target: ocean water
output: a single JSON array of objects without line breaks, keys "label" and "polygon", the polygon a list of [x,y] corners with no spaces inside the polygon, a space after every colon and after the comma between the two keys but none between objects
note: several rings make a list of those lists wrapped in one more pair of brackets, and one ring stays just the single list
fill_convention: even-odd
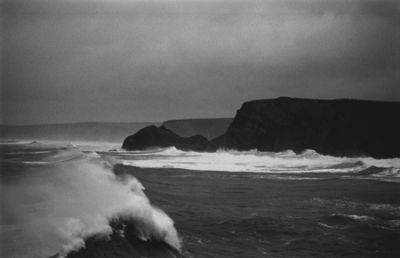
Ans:
[{"label": "ocean water", "polygon": [[2,257],[49,257],[53,255],[72,257],[315,257],[400,257],[400,159],[374,159],[369,157],[347,158],[321,155],[311,150],[296,154],[289,150],[281,153],[242,152],[223,150],[216,153],[183,152],[172,148],[134,152],[122,151],[117,146],[87,143],[69,144],[30,142],[9,142],[1,144],[1,206],[0,229]]}]

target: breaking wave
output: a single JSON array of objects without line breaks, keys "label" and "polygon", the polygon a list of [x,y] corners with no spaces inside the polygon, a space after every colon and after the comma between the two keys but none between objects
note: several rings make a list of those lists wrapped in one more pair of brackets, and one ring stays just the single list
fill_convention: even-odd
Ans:
[{"label": "breaking wave", "polygon": [[[146,196],[142,184],[134,177],[116,177],[112,170],[112,166],[95,153],[85,153],[73,148],[54,151],[52,155],[48,155],[37,160],[23,161],[13,158],[7,159],[7,155],[2,155],[3,166],[0,175],[2,196],[1,201],[2,211],[0,215],[0,234],[4,257],[48,257],[55,254],[62,256],[85,245],[85,239],[94,235],[101,235],[106,237],[112,233],[110,221],[117,218],[122,218],[133,222],[137,230],[138,238],[146,240],[153,239],[164,242],[176,250],[180,249],[181,243],[171,218],[160,209],[152,205]],[[3,154],[7,153],[2,149]],[[29,150],[20,150],[24,152]]]},{"label": "breaking wave", "polygon": [[194,152],[190,152],[181,151],[173,147],[163,149],[158,149],[150,151],[133,151],[119,152],[114,154],[120,159],[123,165],[133,166],[145,168],[176,168],[192,170],[212,171],[247,172],[270,173],[338,173],[359,172],[371,167],[382,168],[373,176],[383,176],[400,177],[400,158],[386,159],[376,159],[369,157],[337,157],[326,155],[322,155],[312,150],[307,150],[302,153],[298,154],[290,150],[276,153],[270,152],[259,152],[255,150],[245,152],[230,150],[220,150],[215,153]]},{"label": "breaking wave", "polygon": [[367,221],[374,220],[374,218],[370,216],[364,215],[348,214],[342,214],[338,213],[340,214],[333,214],[330,216],[337,217],[341,217],[349,219],[356,221],[363,222]]}]

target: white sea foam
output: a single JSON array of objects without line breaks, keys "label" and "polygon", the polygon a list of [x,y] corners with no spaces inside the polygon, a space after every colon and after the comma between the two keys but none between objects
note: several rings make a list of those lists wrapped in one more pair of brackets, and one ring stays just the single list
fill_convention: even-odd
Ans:
[{"label": "white sea foam", "polygon": [[336,229],[341,228],[341,227],[329,225],[325,223],[321,222],[317,222],[317,224],[325,228],[332,229]]},{"label": "white sea foam", "polygon": [[18,151],[14,152],[10,152],[7,154],[16,155],[24,155],[29,154],[27,155],[43,154],[51,153],[53,151]]},{"label": "white sea foam", "polygon": [[46,140],[42,140],[39,142],[45,146],[47,145],[68,146],[79,149],[81,151],[102,151],[117,150],[117,151],[121,149],[121,143],[117,142],[111,142],[89,141],[67,141]]},{"label": "white sea foam", "polygon": [[364,215],[348,214],[332,214],[332,216],[337,216],[351,219],[355,221],[364,222],[374,220],[374,218],[370,216]]},{"label": "white sea foam", "polygon": [[31,143],[33,141],[25,140],[9,139],[0,139],[0,145],[22,145]]},{"label": "white sea foam", "polygon": [[400,168],[396,167],[392,167],[384,170],[375,174],[373,174],[373,176],[378,177],[393,177],[400,178]]},{"label": "white sea foam", "polygon": [[43,165],[52,164],[52,162],[38,161],[23,161],[24,164],[31,165]]},{"label": "white sea foam", "polygon": [[[105,161],[100,159],[96,153],[85,154],[76,150],[66,150],[47,158],[43,161],[30,161],[39,166],[26,167],[18,176],[11,179],[1,181],[2,196],[1,200],[2,212],[0,216],[1,227],[0,232],[4,257],[48,257],[56,253],[65,254],[69,251],[83,246],[85,237],[95,234],[101,234],[107,236],[111,231],[109,220],[116,217],[127,218],[137,223],[143,239],[155,238],[165,242],[176,249],[180,249],[180,240],[172,220],[161,210],[152,205],[143,192],[144,188],[134,177],[116,178]],[[45,166],[40,162],[45,162]]]},{"label": "white sea foam", "polygon": [[172,147],[161,150],[129,152],[120,152],[118,154],[122,164],[132,166],[147,168],[176,168],[192,170],[213,171],[248,172],[279,173],[305,173],[309,172],[328,173],[358,172],[372,166],[387,168],[393,171],[392,175],[399,172],[400,167],[400,158],[386,159],[376,159],[368,157],[337,157],[326,155],[322,155],[312,150],[308,150],[298,155],[291,150],[277,153],[252,151],[241,152],[232,150],[220,150],[215,153],[193,152],[184,152]]}]

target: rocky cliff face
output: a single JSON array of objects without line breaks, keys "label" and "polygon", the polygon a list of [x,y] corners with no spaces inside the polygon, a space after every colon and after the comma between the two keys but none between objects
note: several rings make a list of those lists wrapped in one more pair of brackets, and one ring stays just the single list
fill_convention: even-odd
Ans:
[{"label": "rocky cliff face", "polygon": [[153,125],[154,126],[149,126],[142,129],[135,134],[127,137],[123,143],[122,148],[129,150],[141,150],[156,147],[169,147],[174,146],[179,149],[187,151],[189,150],[198,151],[216,151],[216,145],[208,141],[205,137],[198,135],[193,136],[184,138],[180,136],[168,129],[163,126],[158,127]]},{"label": "rocky cliff face", "polygon": [[400,102],[382,102],[344,99],[338,100],[325,100],[299,99],[282,97],[275,99],[250,101],[243,104],[225,134],[212,141],[222,148],[233,148],[241,150],[257,149],[261,151],[280,151],[291,149],[298,152],[307,149],[313,149],[323,154],[338,155],[365,155],[377,157],[400,157],[400,125],[398,121],[400,116]]},{"label": "rocky cliff face", "polygon": [[213,118],[209,119],[191,119],[169,120],[164,122],[162,125],[183,137],[188,137],[196,135],[201,135],[209,139],[212,139],[221,135],[226,132],[227,129],[233,119],[231,118]]}]

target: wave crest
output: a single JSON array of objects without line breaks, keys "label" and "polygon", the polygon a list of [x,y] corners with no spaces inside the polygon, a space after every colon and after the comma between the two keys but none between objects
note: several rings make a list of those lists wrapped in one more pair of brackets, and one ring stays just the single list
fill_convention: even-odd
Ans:
[{"label": "wave crest", "polygon": [[7,240],[8,244],[4,246],[3,252],[6,257],[48,257],[56,253],[62,256],[85,245],[85,239],[93,235],[99,235],[108,236],[112,231],[110,220],[120,217],[130,221],[138,228],[143,239],[156,239],[164,242],[177,250],[182,246],[173,221],[166,213],[151,204],[144,192],[144,187],[136,178],[128,176],[121,178],[117,178],[110,168],[110,164],[94,153],[85,154],[75,149],[59,150],[59,151],[40,160],[30,161],[37,162],[35,166],[24,166],[18,177],[1,181],[3,210],[0,221],[2,225],[1,234]]}]

